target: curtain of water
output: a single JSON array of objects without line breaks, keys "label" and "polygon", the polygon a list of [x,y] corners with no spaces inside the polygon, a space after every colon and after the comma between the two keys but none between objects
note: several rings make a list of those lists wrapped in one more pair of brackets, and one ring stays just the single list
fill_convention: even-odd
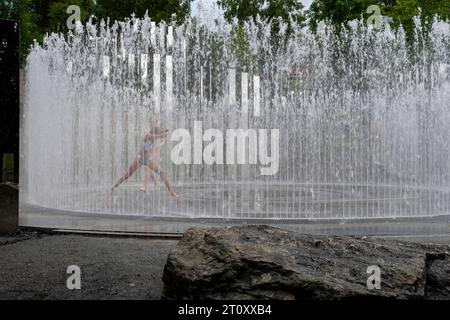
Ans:
[{"label": "curtain of water", "polygon": [[[187,20],[183,25],[155,24],[147,18],[107,24],[80,26],[68,36],[53,34],[46,38],[43,46],[36,45],[28,57],[22,143],[22,190],[29,202],[60,209],[119,214],[167,216],[248,218],[359,218],[421,216],[448,214],[450,202],[449,184],[450,180],[450,32],[448,23],[436,20],[426,36],[417,21],[414,41],[408,44],[403,29],[375,31],[360,22],[353,22],[349,29],[336,34],[330,25],[320,24],[316,32],[297,26],[280,23],[276,35],[272,24],[263,21],[249,22],[240,26],[219,21],[213,31]],[[273,157],[276,149],[269,133],[271,129],[279,129],[279,167],[274,175],[261,175],[261,164],[203,164],[175,164],[171,158],[171,151],[177,143],[168,137],[159,157],[159,164],[181,196],[172,199],[160,181],[157,191],[139,192],[143,177],[142,167],[109,197],[105,194],[136,157],[144,131],[151,115],[172,132],[185,127],[191,134],[192,163],[196,144],[203,150],[210,142],[194,142],[194,121],[200,121],[204,132],[211,128],[221,130],[225,142],[227,129],[256,129],[257,139],[236,152],[249,155],[252,146],[266,147]],[[226,143],[221,149],[225,155],[229,147]],[[258,129],[268,129],[267,135]]]}]

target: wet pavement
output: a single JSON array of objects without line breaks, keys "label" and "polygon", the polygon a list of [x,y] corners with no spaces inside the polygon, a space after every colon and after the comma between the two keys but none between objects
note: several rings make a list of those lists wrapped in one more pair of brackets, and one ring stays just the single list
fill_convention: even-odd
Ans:
[{"label": "wet pavement", "polygon": [[244,219],[168,218],[99,214],[95,214],[87,212],[75,212],[50,209],[21,203],[20,207],[19,222],[20,226],[54,229],[73,230],[95,232],[135,233],[159,236],[178,236],[191,227],[200,226],[210,227],[243,224],[266,224],[310,234],[345,235],[376,235],[380,236],[415,235],[450,235],[449,216],[444,216],[421,218],[371,219],[360,219],[308,220]]}]

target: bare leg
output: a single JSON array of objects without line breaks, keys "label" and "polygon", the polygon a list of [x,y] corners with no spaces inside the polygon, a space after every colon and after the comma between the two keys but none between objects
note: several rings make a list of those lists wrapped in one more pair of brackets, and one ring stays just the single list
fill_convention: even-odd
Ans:
[{"label": "bare leg", "polygon": [[[151,160],[149,161],[153,161],[155,164],[159,161],[157,161],[161,146],[165,143],[164,142],[163,140],[157,140],[154,147],[153,146],[152,151],[150,157]],[[150,174],[150,176],[153,182],[153,190],[156,191],[157,189],[157,178],[154,171],[149,169],[147,166],[146,169]]]},{"label": "bare leg", "polygon": [[178,195],[174,190],[169,181],[164,173],[160,168],[154,161],[150,161],[149,165],[148,166],[151,170],[158,174],[164,182],[165,185],[168,190],[173,197],[178,197]]},{"label": "bare leg", "polygon": [[123,182],[129,178],[139,167],[140,166],[138,160],[135,159],[130,165],[122,177],[121,176],[110,190],[110,194]]},{"label": "bare leg", "polygon": [[148,167],[145,167],[144,170],[144,175],[143,184],[140,189],[140,191],[146,192],[148,181],[148,176],[150,169],[149,171]]},{"label": "bare leg", "polygon": [[153,183],[153,191],[156,191],[158,186],[157,185],[157,178],[154,172],[147,167],[146,166],[146,170],[148,170]]},{"label": "bare leg", "polygon": [[144,170],[145,170],[144,173],[143,185],[141,186],[140,191],[146,192],[148,183],[148,180],[149,174],[151,178],[153,183],[153,190],[156,190],[157,186],[156,182],[156,178],[154,173],[147,165]]}]

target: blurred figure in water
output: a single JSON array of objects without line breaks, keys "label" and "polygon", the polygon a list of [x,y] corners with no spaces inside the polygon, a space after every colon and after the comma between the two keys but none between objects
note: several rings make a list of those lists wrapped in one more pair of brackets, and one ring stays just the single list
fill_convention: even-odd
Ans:
[{"label": "blurred figure in water", "polygon": [[110,189],[109,195],[112,195],[113,191],[123,182],[129,178],[141,165],[145,167],[143,186],[139,189],[145,193],[148,182],[148,176],[150,175],[153,181],[154,188],[156,188],[156,174],[158,174],[165,184],[168,190],[173,197],[178,197],[178,194],[174,190],[170,182],[165,174],[161,169],[157,162],[157,158],[159,154],[160,148],[164,143],[165,138],[168,134],[169,129],[163,129],[159,128],[157,120],[152,117],[149,122],[149,129],[145,129],[141,143],[139,152],[137,156],[132,162],[125,172]]}]

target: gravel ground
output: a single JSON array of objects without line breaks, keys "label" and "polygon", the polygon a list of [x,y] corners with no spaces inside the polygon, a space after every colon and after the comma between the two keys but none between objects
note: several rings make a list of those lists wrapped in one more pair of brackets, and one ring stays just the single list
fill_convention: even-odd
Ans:
[{"label": "gravel ground", "polygon": [[[176,241],[170,240],[158,240],[139,238],[98,237],[78,235],[47,234],[39,232],[26,232],[22,231],[15,235],[0,237],[0,299],[92,299],[96,300],[105,299],[159,299],[162,291],[162,273],[169,251],[176,245]],[[81,269],[81,290],[68,290],[66,284],[67,278],[71,275],[66,273],[68,265],[78,265]]]},{"label": "gravel ground", "polygon": [[[0,236],[0,299],[91,299],[95,300],[104,299],[160,299],[163,285],[161,280],[164,266],[169,252],[176,244],[177,240],[159,240],[147,238],[132,238],[59,234],[28,230],[22,230],[13,235],[7,236]],[[66,273],[68,265],[78,265],[81,269],[81,290],[68,290],[66,286],[67,279],[70,275]],[[450,236],[402,237],[394,237],[395,239],[430,243],[450,244],[450,240]]]}]

